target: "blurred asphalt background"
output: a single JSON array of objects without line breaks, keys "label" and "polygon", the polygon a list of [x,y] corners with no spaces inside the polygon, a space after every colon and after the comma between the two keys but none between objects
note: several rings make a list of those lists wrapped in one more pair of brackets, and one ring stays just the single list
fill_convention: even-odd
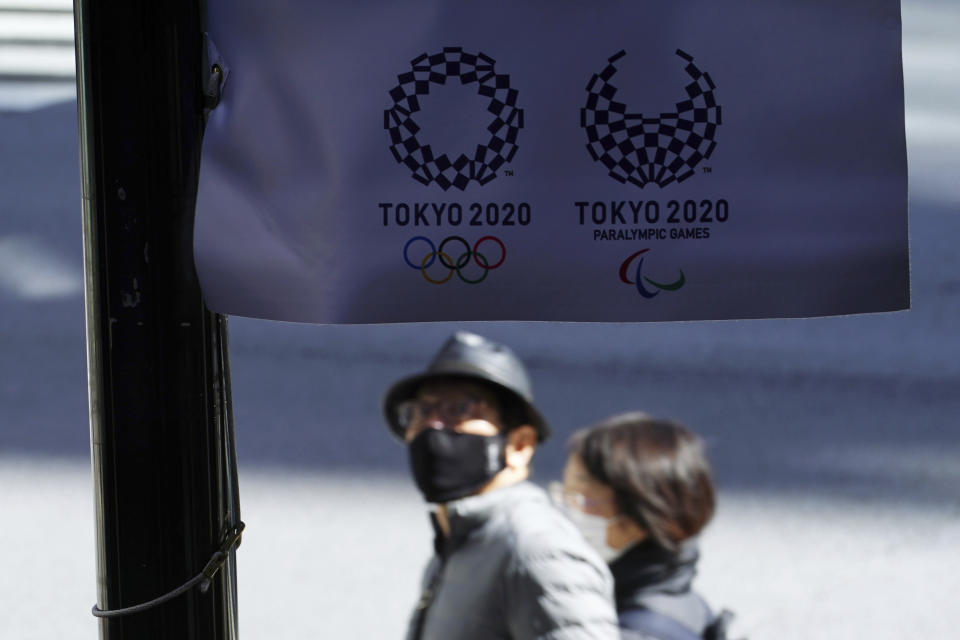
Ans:
[{"label": "blurred asphalt background", "polygon": [[[536,482],[558,477],[566,436],[576,427],[613,412],[637,408],[680,419],[706,435],[720,484],[720,512],[705,536],[700,586],[713,604],[735,609],[737,634],[756,639],[960,639],[960,254],[960,2],[904,0],[903,16],[911,193],[912,311],[894,314],[804,320],[618,325],[492,323],[470,327],[513,345],[530,364],[540,405],[558,433],[536,456]],[[231,351],[243,515],[248,528],[238,554],[241,635],[246,638],[400,638],[431,543],[424,507],[408,479],[404,450],[388,436],[378,411],[381,392],[393,379],[422,367],[454,325],[312,326],[230,318]],[[0,591],[2,639],[94,638],[95,566],[87,411],[81,266],[80,198],[70,5],[62,0],[0,0]]]}]

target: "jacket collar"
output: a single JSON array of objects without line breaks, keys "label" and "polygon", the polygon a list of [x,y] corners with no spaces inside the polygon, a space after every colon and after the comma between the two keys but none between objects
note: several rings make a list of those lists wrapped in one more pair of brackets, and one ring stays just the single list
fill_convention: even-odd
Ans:
[{"label": "jacket collar", "polygon": [[609,565],[615,581],[615,591],[618,609],[639,603],[643,597],[654,593],[679,594],[688,592],[696,573],[696,564],[699,558],[697,539],[690,539],[681,544],[679,550],[675,553],[670,552],[648,540],[635,545]]},{"label": "jacket collar", "polygon": [[435,549],[444,556],[458,547],[471,532],[481,527],[494,517],[520,503],[531,501],[549,501],[544,491],[529,481],[523,481],[518,483],[481,494],[469,496],[446,503],[446,513],[450,528],[449,536],[444,538],[437,522],[435,513],[430,514],[435,533]]}]

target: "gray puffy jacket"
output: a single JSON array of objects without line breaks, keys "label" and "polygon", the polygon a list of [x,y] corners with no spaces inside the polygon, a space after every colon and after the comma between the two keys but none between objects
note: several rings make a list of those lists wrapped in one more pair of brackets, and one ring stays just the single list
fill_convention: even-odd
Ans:
[{"label": "gray puffy jacket", "polygon": [[551,505],[543,489],[525,482],[447,503],[450,536],[438,534],[435,543],[436,554],[427,567],[423,581],[423,595],[411,619],[407,640],[615,640],[619,638],[613,595],[613,580],[605,563],[590,548],[573,525]]}]

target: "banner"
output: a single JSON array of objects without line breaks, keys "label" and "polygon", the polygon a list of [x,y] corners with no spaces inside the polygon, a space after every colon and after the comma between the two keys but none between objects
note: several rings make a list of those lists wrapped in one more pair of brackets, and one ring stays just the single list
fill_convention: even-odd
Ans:
[{"label": "banner", "polygon": [[527,0],[362,2],[207,0],[212,79],[223,95],[209,116],[204,144],[195,232],[196,262],[207,305],[220,313],[326,324],[468,320],[649,321],[814,316],[898,310],[909,307],[906,161],[899,1],[893,0],[808,0],[643,2]]}]

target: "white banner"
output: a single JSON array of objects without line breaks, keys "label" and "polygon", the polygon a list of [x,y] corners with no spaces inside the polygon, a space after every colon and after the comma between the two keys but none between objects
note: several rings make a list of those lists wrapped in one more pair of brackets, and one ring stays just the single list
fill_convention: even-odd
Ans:
[{"label": "white banner", "polygon": [[909,307],[906,161],[899,1],[895,0],[807,0],[642,2],[527,0],[363,2],[208,0],[209,31],[225,81],[221,103],[211,113],[205,137],[195,235],[196,261],[207,304],[221,313],[317,323],[361,323],[460,320],[648,321],[813,316],[898,310]]}]

